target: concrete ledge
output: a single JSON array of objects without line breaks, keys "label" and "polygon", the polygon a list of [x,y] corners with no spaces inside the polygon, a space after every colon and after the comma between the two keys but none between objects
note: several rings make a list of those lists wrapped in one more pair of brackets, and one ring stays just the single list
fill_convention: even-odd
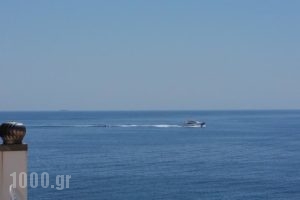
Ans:
[{"label": "concrete ledge", "polygon": [[28,149],[28,145],[26,144],[22,144],[6,145],[2,145],[4,144],[0,145],[0,152],[3,151],[27,151]]}]

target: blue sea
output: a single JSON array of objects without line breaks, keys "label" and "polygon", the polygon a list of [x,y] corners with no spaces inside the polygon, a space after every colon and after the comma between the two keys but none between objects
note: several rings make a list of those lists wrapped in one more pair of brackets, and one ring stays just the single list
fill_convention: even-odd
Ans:
[{"label": "blue sea", "polygon": [[[46,188],[41,187],[33,188],[29,187],[29,199],[44,200],[71,200],[75,199],[88,200],[236,200],[300,200],[300,111],[153,111],[71,112],[64,111],[60,112],[0,112],[0,118],[1,122],[12,120],[25,123],[27,130],[27,134],[24,140],[29,146],[28,174],[35,172],[40,176],[44,171],[50,175],[50,184],[56,184],[56,175],[70,175],[69,188],[59,190],[50,187]],[[185,128],[181,126],[184,121],[189,119],[203,121],[207,124],[207,128]]]}]

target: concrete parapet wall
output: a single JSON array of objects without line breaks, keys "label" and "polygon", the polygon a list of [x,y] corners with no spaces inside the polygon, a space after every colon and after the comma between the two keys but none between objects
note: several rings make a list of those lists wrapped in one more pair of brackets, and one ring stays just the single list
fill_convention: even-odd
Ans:
[{"label": "concrete parapet wall", "polygon": [[[23,188],[19,187],[25,184],[19,184],[19,177],[20,173],[26,173],[27,175],[27,150],[28,148],[26,144],[16,144],[14,145],[0,145],[0,200],[10,200],[10,185],[14,184],[16,187],[14,190],[19,198],[21,198],[17,200],[27,200],[27,187]],[[10,175],[14,173],[16,178],[14,183],[14,179],[12,175]]]}]

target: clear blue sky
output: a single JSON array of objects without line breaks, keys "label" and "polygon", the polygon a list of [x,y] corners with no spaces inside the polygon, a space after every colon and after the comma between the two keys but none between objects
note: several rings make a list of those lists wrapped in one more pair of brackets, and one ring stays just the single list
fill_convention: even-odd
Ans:
[{"label": "clear blue sky", "polygon": [[0,110],[56,110],[60,109],[81,110],[153,110],[164,109],[168,110],[203,109],[300,109],[300,0],[251,0],[247,1],[233,0],[210,0],[202,1],[198,0],[140,1],[133,0],[107,1],[94,0],[84,1],[80,0],[38,1],[20,1],[9,0],[0,2]]}]

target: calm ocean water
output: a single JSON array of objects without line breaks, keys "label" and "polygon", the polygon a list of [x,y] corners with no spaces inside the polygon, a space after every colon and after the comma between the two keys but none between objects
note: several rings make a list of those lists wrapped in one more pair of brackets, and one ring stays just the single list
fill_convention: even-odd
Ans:
[{"label": "calm ocean water", "polygon": [[[29,144],[29,173],[34,172],[40,173],[48,172],[50,176],[50,183],[55,184],[55,175],[71,175],[70,188],[59,191],[51,188],[46,189],[39,187],[35,189],[29,187],[29,198],[43,200],[63,199],[106,200],[216,200],[224,199],[231,200],[239,199],[250,200],[282,199],[295,200],[300,200],[300,111],[239,111],[155,112],[141,112],[0,112],[0,122],[11,120],[22,122],[28,127],[25,142]],[[181,123],[189,118],[207,122],[207,128],[203,129],[180,127]],[[100,127],[104,124],[111,125],[111,127]]]}]

